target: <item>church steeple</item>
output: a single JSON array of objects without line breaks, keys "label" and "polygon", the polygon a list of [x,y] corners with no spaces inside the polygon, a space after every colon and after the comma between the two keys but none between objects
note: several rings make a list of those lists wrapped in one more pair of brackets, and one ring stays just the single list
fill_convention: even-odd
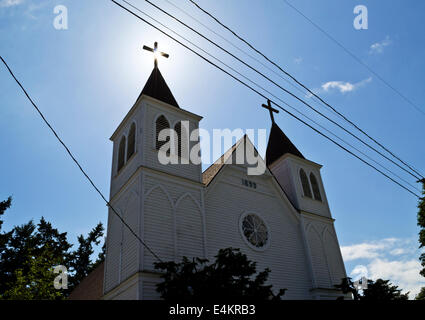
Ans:
[{"label": "church steeple", "polygon": [[154,68],[139,97],[143,95],[146,95],[166,103],[179,108],[178,104],[170,90],[158,68],[158,57],[161,56],[169,59],[169,54],[162,52],[158,51],[158,43],[155,41],[153,49],[147,46],[143,46],[144,50],[152,52],[154,57]]},{"label": "church steeple", "polygon": [[267,166],[271,165],[275,161],[285,154],[289,153],[304,159],[306,158],[302,154],[290,140],[283,132],[277,124],[273,122],[272,125],[268,143],[266,154],[266,162]]},{"label": "church steeple", "polygon": [[141,93],[140,95],[146,95],[166,103],[178,108],[180,108],[163,77],[157,66],[155,66]]},{"label": "church steeple", "polygon": [[299,157],[305,159],[301,153],[290,140],[283,132],[275,122],[273,113],[278,113],[280,112],[272,107],[269,99],[267,105],[263,104],[262,107],[269,110],[272,124],[269,140],[266,153],[266,162],[267,166],[271,165],[275,161],[285,154],[289,153]]}]

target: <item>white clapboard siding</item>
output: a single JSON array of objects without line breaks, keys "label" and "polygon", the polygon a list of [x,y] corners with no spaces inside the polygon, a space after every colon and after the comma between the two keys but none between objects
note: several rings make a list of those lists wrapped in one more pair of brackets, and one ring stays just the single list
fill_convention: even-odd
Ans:
[{"label": "white clapboard siding", "polygon": [[325,246],[326,255],[328,260],[329,267],[331,272],[332,280],[332,284],[336,285],[340,284],[342,279],[346,277],[345,269],[341,257],[340,252],[340,248],[338,244],[335,236],[327,229],[324,234],[324,238],[323,238]]},{"label": "white clapboard siding", "polygon": [[158,300],[160,299],[160,295],[156,290],[156,284],[160,281],[150,280],[143,280],[143,285],[142,294],[143,300]]},{"label": "white clapboard siding", "polygon": [[[144,228],[143,237],[146,244],[164,261],[174,260],[174,242],[173,231],[174,227],[173,210],[173,206],[170,202],[165,190],[160,187],[155,187],[146,197],[144,204]],[[148,250],[144,250],[144,269],[149,270],[154,270],[153,262],[158,262]]]},{"label": "white clapboard siding", "polygon": [[[284,156],[270,167],[281,186],[268,174],[260,176],[247,176],[244,166],[225,165],[208,187],[202,185],[202,172],[200,164],[163,165],[159,163],[158,152],[155,148],[155,119],[164,114],[172,128],[178,121],[189,120],[191,131],[198,128],[200,117],[180,109],[165,104],[145,96],[132,109],[113,135],[113,159],[110,196],[112,205],[132,228],[163,261],[179,261],[182,256],[193,257],[204,257],[213,260],[219,249],[228,247],[239,248],[253,261],[257,262],[257,272],[270,268],[269,282],[276,291],[282,288],[288,289],[284,299],[308,299],[319,297],[317,288],[332,288],[346,275],[324,188],[320,174],[320,165],[289,155]],[[110,210],[108,218],[107,247],[104,289],[107,297],[113,299],[158,299],[160,295],[156,291],[156,283],[160,280],[153,264],[158,261],[134,236]],[[240,221],[242,214],[255,213],[265,221],[269,229],[269,246],[264,250],[257,250],[247,244],[240,231]],[[121,171],[117,172],[117,157],[119,142],[123,136],[127,137],[132,123],[136,124],[136,153],[129,159]],[[301,167],[308,173],[313,172],[318,181],[323,201],[308,199],[303,196],[298,174]],[[244,185],[242,178],[255,183],[255,188]],[[190,147],[197,143],[192,141]]]},{"label": "white clapboard siding", "polygon": [[310,227],[307,232],[307,236],[308,242],[310,249],[312,261],[313,268],[316,280],[317,286],[321,288],[330,288],[332,287],[325,251],[320,234],[315,227]]},{"label": "white clapboard siding", "polygon": [[[250,260],[257,262],[257,271],[261,271],[267,267],[272,270],[269,279],[275,289],[288,288],[285,298],[294,299],[310,299],[311,280],[309,275],[307,262],[299,223],[294,216],[294,211],[280,199],[271,179],[256,179],[252,177],[241,176],[233,179],[225,179],[218,181],[208,193],[205,200],[206,212],[206,221],[208,257],[213,260],[219,249],[228,247],[241,248]],[[270,247],[262,252],[256,251],[247,246],[239,230],[239,218],[245,212],[256,213],[266,222],[270,229]],[[251,189],[241,185],[241,177],[253,180],[257,183],[257,189]],[[221,176],[231,175],[230,167],[226,167]],[[260,194],[257,190],[265,191]]]},{"label": "white clapboard siding", "polygon": [[203,236],[202,215],[197,203],[189,196],[184,196],[179,202],[176,211],[176,229],[177,251],[177,259],[180,260],[184,256],[189,258],[198,257],[204,257],[203,246]]},{"label": "white clapboard siding", "polygon": [[111,209],[109,209],[108,220],[108,228],[106,244],[107,244],[106,250],[105,273],[105,280],[104,289],[106,293],[108,291],[119,284],[119,266],[120,244],[121,230],[120,225],[117,218],[115,214],[113,214]]},{"label": "white clapboard siding", "polygon": [[[122,253],[121,274],[121,281],[122,281],[128,278],[138,271],[139,254],[139,250],[140,244],[138,240],[131,232],[128,228],[124,226],[123,229],[123,249]],[[123,211],[123,217],[125,222],[132,227],[133,231],[137,232],[138,230],[140,210],[140,201],[138,195],[132,191],[129,196],[125,198],[125,208]]]}]

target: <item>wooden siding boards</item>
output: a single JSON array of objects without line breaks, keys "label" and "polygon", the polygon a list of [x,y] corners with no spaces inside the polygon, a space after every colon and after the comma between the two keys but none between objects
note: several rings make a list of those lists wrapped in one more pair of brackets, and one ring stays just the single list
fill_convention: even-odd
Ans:
[{"label": "wooden siding boards", "polygon": [[[161,115],[166,116],[171,126],[182,120],[190,120],[190,130],[197,129],[200,117],[180,109],[168,106],[148,97],[141,97],[113,135],[114,147],[110,197],[111,204],[132,228],[162,260],[180,260],[182,256],[201,256],[213,260],[219,249],[229,247],[240,248],[252,260],[257,262],[257,270],[261,271],[267,267],[272,270],[269,279],[275,290],[287,288],[286,299],[308,299],[334,295],[329,291],[341,276],[345,276],[345,270],[319,170],[320,166],[312,162],[292,156],[284,156],[271,166],[273,174],[268,171],[262,176],[247,176],[245,166],[215,163],[202,174],[201,165],[161,165],[158,160],[158,152],[155,148],[155,118]],[[156,284],[159,280],[152,265],[156,260],[109,209],[104,284],[106,298],[121,299],[157,299]],[[257,214],[268,224],[270,235],[270,246],[264,251],[255,250],[246,244],[241,234],[239,224],[241,215],[248,212]],[[297,169],[306,166],[308,172],[313,171],[318,179],[324,202],[302,198]],[[117,145],[122,136],[127,136],[132,123],[136,123],[136,151],[120,172],[116,172]],[[241,184],[243,178],[255,182],[257,188],[250,188]],[[237,143],[219,159],[228,159],[237,147]],[[321,293],[320,288],[329,288]]]},{"label": "wooden siding boards", "polygon": [[156,285],[158,282],[159,281],[151,280],[143,280],[142,284],[143,282],[142,296],[144,300],[158,300],[160,299],[160,295],[156,290]]},{"label": "wooden siding boards", "polygon": [[203,242],[203,236],[202,215],[199,206],[189,195],[183,197],[176,208],[176,237],[177,257],[177,261],[181,260],[184,255],[189,258],[198,257],[204,257]]},{"label": "wooden siding boards", "polygon": [[[144,205],[144,233],[143,237],[146,244],[164,261],[174,260],[174,242],[173,231],[174,227],[173,206],[170,202],[165,190],[161,187],[155,187],[146,197]],[[147,250],[144,250],[144,269],[149,270],[154,270],[153,262],[157,262],[155,257]]]},{"label": "wooden siding boards", "polygon": [[310,227],[307,232],[308,243],[309,243],[312,260],[313,268],[317,286],[321,288],[330,288],[332,285],[330,277],[329,270],[327,263],[325,250],[323,244],[321,237],[318,231],[314,227]]},{"label": "wooden siding boards", "polygon": [[[292,209],[285,205],[278,195],[270,179],[259,178],[259,187],[264,190],[260,195],[256,190],[247,188],[240,183],[229,183],[229,179],[221,179],[217,177],[216,185],[207,195],[205,200],[206,212],[207,248],[208,258],[213,259],[220,248],[231,247],[241,248],[251,260],[258,262],[258,272],[268,267],[272,270],[269,281],[273,283],[274,289],[287,288],[286,299],[307,299],[311,297],[310,293],[311,285],[299,224],[293,216]],[[256,213],[266,222],[270,229],[271,241],[270,247],[263,252],[256,251],[247,246],[243,240],[239,228],[240,215],[245,212]],[[224,170],[223,175],[229,176],[231,169],[228,165]],[[239,175],[240,179],[247,176]],[[237,177],[234,182],[238,181]]]}]

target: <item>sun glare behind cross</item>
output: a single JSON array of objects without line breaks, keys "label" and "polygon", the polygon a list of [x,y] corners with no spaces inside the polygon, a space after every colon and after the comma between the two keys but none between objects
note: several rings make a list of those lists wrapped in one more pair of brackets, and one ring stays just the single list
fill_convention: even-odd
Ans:
[{"label": "sun glare behind cross", "polygon": [[145,45],[144,44],[143,49],[148,51],[153,52],[154,56],[154,68],[157,68],[158,66],[158,57],[161,56],[166,57],[164,58],[169,58],[169,54],[162,52],[158,51],[158,43],[156,42],[155,41],[153,49]]}]

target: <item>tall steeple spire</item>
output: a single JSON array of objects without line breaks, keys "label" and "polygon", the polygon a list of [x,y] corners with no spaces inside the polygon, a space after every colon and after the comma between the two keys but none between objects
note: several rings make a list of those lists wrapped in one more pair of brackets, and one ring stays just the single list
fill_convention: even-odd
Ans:
[{"label": "tall steeple spire", "polygon": [[267,166],[271,165],[272,163],[285,154],[289,153],[299,157],[305,159],[301,153],[290,140],[283,132],[280,128],[275,122],[273,113],[279,113],[279,111],[271,107],[271,103],[269,99],[267,105],[263,104],[264,108],[269,110],[272,123],[272,125],[267,148],[266,153],[266,162]]},{"label": "tall steeple spire", "polygon": [[151,48],[143,45],[143,49],[154,53],[154,68],[141,93],[139,97],[142,95],[146,95],[166,103],[179,108],[179,106],[172,93],[159,70],[158,65],[158,56],[162,56],[169,59],[169,55],[166,53],[158,51],[158,44],[156,41],[153,48]]},{"label": "tall steeple spire", "polygon": [[179,108],[179,106],[167,84],[158,68],[156,66],[153,70],[142,91],[140,95],[146,95],[166,103]]}]

